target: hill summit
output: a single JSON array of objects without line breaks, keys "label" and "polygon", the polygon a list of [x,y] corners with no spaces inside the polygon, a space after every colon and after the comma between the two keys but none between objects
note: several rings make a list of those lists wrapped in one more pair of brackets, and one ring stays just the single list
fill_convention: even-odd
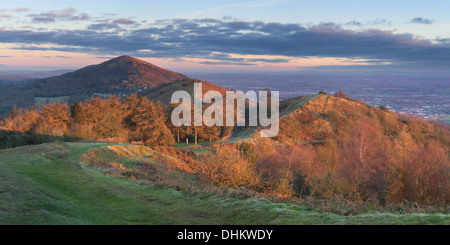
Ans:
[{"label": "hill summit", "polygon": [[38,96],[48,97],[78,95],[91,96],[92,94],[125,93],[134,92],[140,89],[145,89],[155,87],[159,85],[172,82],[177,80],[190,78],[185,75],[165,69],[139,59],[126,55],[120,56],[96,65],[91,65],[78,70],[61,75],[43,79],[37,79],[31,82],[32,89],[36,91]]}]

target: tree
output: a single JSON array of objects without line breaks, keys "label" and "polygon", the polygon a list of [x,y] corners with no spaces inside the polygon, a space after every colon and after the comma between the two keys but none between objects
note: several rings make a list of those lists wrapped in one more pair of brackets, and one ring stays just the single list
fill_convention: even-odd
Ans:
[{"label": "tree", "polygon": [[375,195],[380,201],[384,202],[384,191],[386,184],[386,166],[389,161],[386,151],[383,147],[385,144],[381,137],[379,125],[367,118],[363,118],[356,121],[350,132],[350,138],[343,145],[340,156],[340,161],[337,170],[337,174],[347,188],[346,193],[358,200],[366,200]]},{"label": "tree", "polygon": [[450,200],[449,179],[450,164],[449,161],[448,154],[439,142],[433,140],[429,140],[423,143],[422,143],[412,152],[410,157],[406,163],[405,169],[406,175],[406,182],[405,187],[407,195],[407,199],[422,204],[426,204],[437,203],[448,204]]},{"label": "tree", "polygon": [[104,111],[103,115],[98,122],[94,125],[93,130],[96,134],[97,138],[102,139],[107,139],[112,138],[119,137],[123,136],[123,133],[124,129],[122,125],[122,119],[116,110],[111,109]]},{"label": "tree", "polygon": [[342,98],[347,98],[347,95],[342,91],[344,90],[340,89],[339,90],[335,95],[335,97]]},{"label": "tree", "polygon": [[84,122],[86,117],[85,116],[82,106],[77,102],[76,102],[70,106],[71,116],[72,119],[74,123],[82,123]]},{"label": "tree", "polygon": [[260,155],[256,163],[256,170],[261,177],[262,185],[269,190],[274,190],[277,194],[286,195],[290,195],[305,196],[311,194],[316,188],[312,185],[314,180],[320,178],[327,173],[325,165],[318,161],[314,148],[311,146],[301,146],[293,145],[278,148],[276,151]]},{"label": "tree", "polygon": [[136,130],[142,134],[143,138],[144,144],[148,146],[168,146],[173,145],[175,141],[172,133],[166,125],[165,122],[166,122],[165,115],[161,106],[159,103],[155,104],[152,100],[144,97],[140,99],[139,104],[135,108],[134,113],[130,115],[130,121],[136,124]]},{"label": "tree", "polygon": [[34,128],[34,133],[41,134],[48,134],[58,136],[63,136],[67,132],[67,128],[70,116],[70,111],[67,103],[55,102],[57,103],[51,103],[45,104],[42,108],[40,112],[40,117],[38,121],[38,125]]},{"label": "tree", "polygon": [[388,180],[387,201],[394,203],[400,203],[406,199],[406,178],[406,162],[410,159],[411,155],[415,150],[417,146],[416,143],[409,132],[404,127],[399,133],[393,141],[393,146],[391,149],[391,157],[392,163],[389,167],[388,172]]},{"label": "tree", "polygon": [[206,154],[204,159],[205,165],[202,172],[208,176],[216,185],[234,188],[239,186],[254,187],[259,183],[259,177],[255,170],[255,165],[243,157],[239,149],[236,146],[220,144],[222,145],[213,145],[210,153]]},{"label": "tree", "polygon": [[93,125],[93,129],[98,139],[107,139],[121,137],[124,135],[125,128],[122,124],[123,118],[123,109],[122,111],[123,106],[120,100],[117,96],[112,95],[107,99],[102,101],[102,112],[101,116],[97,120],[97,122]]},{"label": "tree", "polygon": [[39,113],[38,115],[37,110],[38,105],[36,105],[29,109],[22,109],[15,106],[6,117],[0,123],[0,128],[6,130],[21,132],[26,132],[31,131],[33,127],[36,123],[39,117]]}]

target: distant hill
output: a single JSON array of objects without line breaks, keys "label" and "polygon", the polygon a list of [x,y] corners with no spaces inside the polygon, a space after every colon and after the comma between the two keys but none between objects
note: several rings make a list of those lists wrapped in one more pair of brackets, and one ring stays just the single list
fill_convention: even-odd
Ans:
[{"label": "distant hill", "polygon": [[24,82],[24,80],[28,80],[45,78],[53,76],[57,76],[66,73],[73,71],[71,70],[54,70],[44,71],[24,70],[0,70],[0,81],[7,82]]},{"label": "distant hill", "polygon": [[100,93],[104,94],[111,93],[124,93],[133,92],[142,89],[155,87],[159,85],[182,79],[187,79],[188,77],[182,74],[178,73],[159,67],[147,62],[128,56],[121,56],[96,65],[87,66],[81,69],[58,76],[42,79],[37,79],[31,82],[30,86],[34,89],[40,90],[37,95],[44,97],[66,96],[74,94],[87,94]]},{"label": "distant hill", "polygon": [[145,90],[138,94],[151,98],[156,101],[160,101],[164,105],[169,104],[171,99],[171,95],[175,92],[180,90],[187,91],[191,96],[192,99],[193,97],[194,82],[202,82],[202,90],[203,94],[209,91],[216,91],[220,92],[224,97],[227,89],[211,83],[204,81],[199,81],[192,79],[182,79],[184,80],[179,80],[171,83],[163,84],[159,86],[149,90]]},{"label": "distant hill", "polygon": [[32,106],[36,103],[54,102],[58,100],[72,103],[76,101],[84,100],[96,95],[122,94],[124,95],[142,91],[149,89],[178,80],[189,79],[186,75],[168,70],[138,59],[128,56],[121,56],[96,65],[91,65],[75,71],[52,77],[40,79],[35,79],[25,83],[17,84],[10,84],[1,86],[0,95],[0,114],[6,114],[15,104],[19,107],[28,107]]}]

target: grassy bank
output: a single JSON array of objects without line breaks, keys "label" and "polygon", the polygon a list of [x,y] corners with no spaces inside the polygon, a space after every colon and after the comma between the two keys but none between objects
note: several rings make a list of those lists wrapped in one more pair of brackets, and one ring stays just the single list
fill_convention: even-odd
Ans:
[{"label": "grassy bank", "polygon": [[79,163],[80,157],[89,150],[107,144],[67,143],[54,143],[31,146],[25,146],[2,151],[0,155],[0,224],[449,224],[449,215],[439,214],[410,214],[402,215],[371,213],[352,216],[344,216],[312,210],[307,207],[290,204],[275,204],[264,199],[250,198],[229,198],[207,194],[194,195],[162,187],[156,187],[129,180],[121,179],[105,175]]}]

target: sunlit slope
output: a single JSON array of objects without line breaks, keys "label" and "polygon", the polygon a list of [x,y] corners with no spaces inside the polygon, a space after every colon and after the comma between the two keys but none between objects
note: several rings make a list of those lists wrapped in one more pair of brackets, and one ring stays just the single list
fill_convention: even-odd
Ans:
[{"label": "sunlit slope", "polygon": [[[292,113],[298,113],[304,105],[309,103],[314,100],[320,98],[320,95],[311,95],[307,96],[303,96],[291,98],[280,102],[279,104],[280,120],[284,120],[284,117],[288,116]],[[245,128],[240,128],[234,131],[231,137],[226,139],[227,142],[236,142],[247,141],[253,139],[254,137],[258,137],[260,127],[249,127]]]},{"label": "sunlit slope", "polygon": [[161,85],[152,89],[147,90],[140,93],[142,95],[151,98],[156,101],[160,101],[164,105],[168,105],[171,101],[172,94],[178,91],[184,91],[188,92],[191,96],[191,100],[193,101],[194,89],[194,83],[201,82],[202,86],[202,93],[204,94],[209,91],[219,91],[224,97],[227,90],[217,85],[204,81],[199,81],[192,79],[185,79]]},{"label": "sunlit slope", "polygon": [[345,217],[338,215],[312,211],[305,207],[287,204],[274,204],[264,199],[246,198],[228,198],[221,196],[202,194],[192,194],[178,191],[172,188],[158,187],[129,179],[106,175],[101,171],[80,162],[80,158],[89,152],[96,149],[113,158],[122,157],[125,162],[127,154],[130,160],[150,157],[155,153],[152,149],[133,146],[110,145],[98,143],[54,143],[32,146],[27,146],[1,151],[0,156],[0,224],[430,224],[448,224],[449,220],[448,215],[411,215],[369,214]]}]

